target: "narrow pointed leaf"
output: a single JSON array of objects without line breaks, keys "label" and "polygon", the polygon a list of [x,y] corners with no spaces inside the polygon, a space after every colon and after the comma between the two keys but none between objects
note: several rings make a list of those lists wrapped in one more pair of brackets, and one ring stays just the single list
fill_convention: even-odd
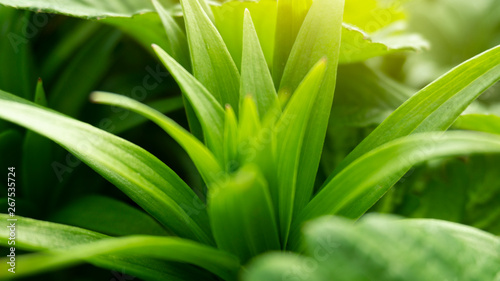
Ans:
[{"label": "narrow pointed leaf", "polygon": [[212,242],[209,232],[207,213],[201,208],[203,204],[193,191],[168,167],[155,157],[143,149],[118,137],[84,123],[77,121],[48,109],[36,105],[7,93],[0,91],[1,118],[27,128],[55,141],[118,187],[154,217],[164,225],[178,235],[211,244]]},{"label": "narrow pointed leaf", "polygon": [[322,84],[327,64],[325,60],[320,60],[299,86],[289,102],[276,126],[275,132],[277,132],[276,141],[277,175],[278,183],[277,190],[273,189],[275,202],[278,208],[281,241],[283,245],[286,245],[289,230],[294,210],[294,202],[296,194],[297,184],[297,178],[301,154],[307,126],[311,112],[316,108],[312,108]]},{"label": "narrow pointed leaf", "polygon": [[90,98],[93,102],[117,106],[131,110],[146,117],[155,123],[163,129],[183,147],[190,157],[198,169],[198,170],[207,184],[216,179],[215,178],[222,170],[219,164],[212,153],[195,137],[171,119],[158,111],[148,106],[126,96],[101,92],[94,92]]},{"label": "narrow pointed leaf", "polygon": [[279,86],[282,78],[285,67],[299,31],[306,16],[312,4],[313,0],[278,0],[276,26],[274,49],[273,62],[272,69],[274,82],[276,86]]},{"label": "narrow pointed leaf", "polygon": [[221,106],[205,87],[176,61],[162,49],[155,45],[152,46],[163,63],[176,80],[184,94],[192,106],[201,124],[207,145],[220,160],[222,156],[222,148],[221,146],[223,137],[224,115],[224,111]]},{"label": "narrow pointed leaf", "polygon": [[256,166],[249,165],[242,168],[233,176],[225,182],[219,183],[216,187],[212,187],[213,193],[209,199],[209,212],[211,219],[211,224],[215,239],[219,248],[237,255],[241,260],[244,263],[254,256],[269,250],[280,250],[280,245],[278,231],[271,199],[268,188],[267,183]]},{"label": "narrow pointed leaf", "polygon": [[342,26],[343,0],[316,0],[312,5],[305,19],[292,50],[286,66],[280,88],[282,92],[293,92],[311,67],[321,58],[326,57],[328,64],[324,81],[314,102],[314,110],[311,114],[302,147],[297,179],[297,193],[294,205],[296,210],[301,210],[307,203],[311,197],[319,165],[335,90]]},{"label": "narrow pointed leaf", "polygon": [[226,113],[224,129],[224,167],[227,173],[231,173],[237,169],[239,165],[238,152],[238,125],[236,117],[234,110],[230,106],[226,106]]},{"label": "narrow pointed leaf", "polygon": [[[108,238],[108,236],[95,232],[80,228],[49,222],[36,220],[24,217],[16,216],[17,221],[16,228],[16,248],[31,251],[41,251],[65,249],[75,246],[93,242]],[[195,281],[201,278],[209,280],[216,280],[211,275],[204,271],[192,266],[185,264],[166,262],[151,258],[139,258],[128,255],[117,254],[112,256],[106,256],[96,257],[86,260],[90,263],[96,266],[118,271],[147,280],[162,280],[185,281],[190,280]],[[1,245],[7,246],[8,239],[10,232],[8,228],[0,228]],[[0,218],[5,221],[10,217],[5,214],[0,214]],[[11,274],[5,267],[1,269],[6,273]]]},{"label": "narrow pointed leaf", "polygon": [[241,99],[248,95],[252,96],[257,105],[260,118],[273,109],[279,108],[279,104],[271,75],[267,66],[264,55],[260,46],[259,40],[253,24],[249,10],[245,10],[243,33],[243,44],[240,89],[240,99]]},{"label": "narrow pointed leaf", "polygon": [[191,58],[194,76],[202,83],[219,102],[222,105],[229,104],[237,111],[239,92],[240,77],[236,66],[222,38],[210,19],[204,11],[198,0],[181,0],[186,26],[188,41],[191,54]]},{"label": "narrow pointed leaf", "polygon": [[379,200],[389,189],[393,185],[386,182],[392,182],[394,176],[406,171],[413,166],[425,161],[441,157],[478,153],[500,153],[500,137],[496,135],[473,132],[450,132],[446,133],[423,133],[398,139],[373,150],[356,160],[336,176],[316,195],[301,213],[294,224],[295,233],[292,238],[295,246],[298,241],[300,225],[306,221],[326,214],[339,215],[351,218],[358,218]]},{"label": "narrow pointed leaf", "polygon": [[153,0],[153,4],[159,15],[161,19],[167,36],[166,36],[169,43],[165,50],[188,71],[192,70],[191,69],[191,65],[189,52],[187,40],[186,36],[184,32],[174,19],[170,12],[166,9],[164,5],[164,1],[158,0]]},{"label": "narrow pointed leaf", "polygon": [[429,85],[413,96],[395,111],[352,151],[339,165],[327,181],[326,184],[340,171],[362,155],[375,148],[394,139],[414,133],[448,129],[462,112],[483,92],[500,79],[500,45],[463,63]]}]

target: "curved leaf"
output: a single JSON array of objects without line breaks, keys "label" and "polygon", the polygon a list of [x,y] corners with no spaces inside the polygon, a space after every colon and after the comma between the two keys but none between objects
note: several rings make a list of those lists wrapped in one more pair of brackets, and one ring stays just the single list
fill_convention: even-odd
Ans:
[{"label": "curved leaf", "polygon": [[169,168],[154,156],[139,147],[120,138],[86,124],[33,104],[10,94],[0,91],[1,118],[25,127],[53,140],[69,151],[118,187],[164,225],[178,235],[211,244],[213,243],[209,230],[207,214],[202,207],[203,203],[189,187]]},{"label": "curved leaf", "polygon": [[500,134],[500,117],[495,115],[471,114],[462,115],[457,119],[453,125],[453,127],[458,129],[473,130],[479,131],[496,134]]},{"label": "curved leaf", "polygon": [[162,128],[184,148],[198,169],[207,184],[215,180],[218,175],[222,172],[222,169],[212,153],[195,137],[188,132],[174,121],[158,111],[148,106],[126,96],[102,92],[94,92],[91,96],[92,102],[117,106],[131,110],[148,118]]},{"label": "curved leaf", "polygon": [[[54,223],[16,216],[16,249],[21,249],[31,251],[40,251],[66,249],[74,246],[83,245],[101,240],[109,237],[105,235],[84,229]],[[161,261],[153,258],[139,258],[121,254],[117,254],[112,256],[103,256],[91,258],[87,262],[97,266],[122,272],[148,280],[162,280],[185,281],[189,280],[196,281],[200,278],[208,280],[216,280],[208,272],[201,270],[196,267],[184,264]],[[10,232],[8,228],[4,227],[0,229],[0,244],[7,247],[8,239]],[[7,271],[6,264],[4,262],[1,274],[8,274],[9,278],[12,278],[11,273]],[[0,218],[4,221],[11,217],[5,214],[0,214]]]},{"label": "curved leaf", "polygon": [[392,185],[386,183],[394,181],[394,176],[405,172],[414,165],[439,157],[452,156],[475,153],[500,153],[500,136],[482,133],[470,132],[449,132],[447,133],[423,133],[398,139],[375,149],[357,159],[335,177],[312,199],[296,220],[293,228],[295,232],[293,238],[296,247],[299,237],[300,225],[306,221],[326,214],[340,215],[352,218],[358,218],[377,202]]}]

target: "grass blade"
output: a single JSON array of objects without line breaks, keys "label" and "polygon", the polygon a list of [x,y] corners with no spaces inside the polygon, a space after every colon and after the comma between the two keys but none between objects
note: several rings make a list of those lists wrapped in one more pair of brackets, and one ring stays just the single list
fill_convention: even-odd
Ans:
[{"label": "grass blade", "polygon": [[500,117],[495,115],[475,114],[468,114],[466,115],[462,115],[457,119],[453,125],[453,127],[457,129],[472,130],[490,133],[496,134],[500,134]]}]

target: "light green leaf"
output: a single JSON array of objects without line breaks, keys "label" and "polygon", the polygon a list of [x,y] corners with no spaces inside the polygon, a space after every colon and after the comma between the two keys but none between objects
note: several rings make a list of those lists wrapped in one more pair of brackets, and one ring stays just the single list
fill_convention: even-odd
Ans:
[{"label": "light green leaf", "polygon": [[137,146],[122,139],[84,123],[77,121],[55,112],[38,106],[10,94],[0,91],[1,118],[27,128],[55,141],[118,187],[143,208],[164,225],[178,235],[211,244],[212,240],[209,233],[208,218],[201,201],[191,189],[167,166],[151,154]]},{"label": "light green leaf", "polygon": [[305,206],[311,197],[316,176],[318,169],[332,104],[336,81],[337,69],[341,39],[342,17],[344,0],[318,0],[313,3],[305,19],[292,50],[286,66],[280,88],[282,92],[293,92],[308,71],[319,59],[326,57],[328,64],[323,84],[313,105],[314,109],[310,116],[302,146],[296,186],[298,186],[295,197],[295,210],[299,211]]},{"label": "light green leaf", "polygon": [[157,46],[153,45],[155,51],[163,63],[176,80],[184,94],[192,106],[201,124],[207,145],[214,153],[218,159],[222,159],[222,146],[224,119],[224,111],[221,106],[205,87],[188,72],[176,61],[163,50]]},{"label": "light green leaf", "polygon": [[495,115],[471,114],[465,115],[460,115],[453,125],[454,128],[459,129],[472,130],[479,131],[496,134],[500,134],[500,117]]},{"label": "light green leaf", "polygon": [[310,202],[295,221],[293,228],[295,232],[293,236],[294,242],[298,243],[300,224],[306,221],[327,214],[340,215],[352,218],[358,218],[377,202],[392,185],[393,177],[405,172],[410,168],[427,160],[448,156],[479,153],[500,153],[500,137],[495,135],[472,132],[453,132],[439,133],[423,133],[405,137],[395,140],[370,151],[353,162],[330,181]]},{"label": "light green leaf", "polygon": [[238,170],[231,178],[212,187],[212,192],[208,202],[212,229],[215,239],[219,248],[226,251],[233,253],[239,257],[243,264],[252,257],[268,250],[279,250],[280,246],[278,230],[271,198],[269,192],[267,183],[256,166],[251,165],[247,165]]},{"label": "light green leaf", "polygon": [[248,271],[243,277],[243,281],[276,280],[297,280],[317,281],[338,280],[342,281],[359,280],[372,280],[375,275],[377,280],[386,281],[407,280],[411,281],[428,280],[496,280],[500,273],[498,266],[500,259],[500,239],[488,233],[469,227],[444,221],[432,220],[400,220],[395,217],[371,214],[363,218],[356,224],[349,220],[337,217],[324,217],[308,223],[304,229],[304,235],[307,242],[306,255],[300,256],[287,253],[274,253],[259,257],[248,267]]},{"label": "light green leaf", "polygon": [[212,9],[214,13],[216,26],[222,37],[238,69],[241,65],[242,57],[243,28],[244,14],[245,9],[249,10],[252,16],[257,34],[268,66],[272,66],[275,31],[277,2],[274,0],[262,0],[258,1],[228,1],[220,5],[213,5]]},{"label": "light green leaf", "polygon": [[219,102],[221,105],[230,104],[238,112],[239,84],[240,76],[237,68],[222,38],[210,19],[204,11],[198,0],[181,0],[189,45],[194,76],[202,83]]},{"label": "light green leaf", "polygon": [[[192,241],[180,238],[174,237],[134,236],[129,237],[102,239],[101,240],[71,247],[61,250],[51,250],[40,253],[22,256],[17,259],[18,267],[23,269],[16,272],[16,277],[27,276],[44,272],[54,270],[81,263],[85,260],[99,258],[105,255],[116,255],[131,256],[143,258],[152,258],[169,261],[187,263],[198,266],[212,272],[226,280],[235,280],[236,273],[239,268],[239,262],[237,258],[229,254],[205,245]],[[1,278],[13,273],[7,271],[7,258],[3,258]]]},{"label": "light green leaf", "polygon": [[[40,251],[65,249],[76,246],[79,246],[105,239],[110,237],[99,233],[80,228],[27,218],[16,216],[16,249],[21,249],[31,251]],[[208,280],[217,280],[211,275],[196,267],[185,264],[167,262],[145,257],[137,258],[127,254],[118,254],[111,256],[94,257],[87,260],[90,264],[105,268],[115,270],[147,280],[162,280],[185,281],[190,280],[195,281],[201,278]],[[9,229],[5,227],[0,229],[0,243],[4,246],[8,246],[7,242],[10,235]],[[2,277],[6,274],[13,274],[7,271],[7,263],[2,262]],[[0,218],[4,221],[10,217],[5,214],[0,214]],[[16,271],[16,275],[21,272],[25,269]],[[11,275],[7,275],[11,279]]]},{"label": "light green leaf", "polygon": [[321,87],[327,64],[326,59],[321,59],[314,67],[299,86],[290,100],[277,124],[275,130],[276,134],[275,145],[276,149],[277,177],[278,186],[271,189],[278,211],[281,240],[282,244],[286,245],[291,222],[294,210],[294,203],[297,189],[299,189],[297,179],[301,153],[310,116],[319,91]]},{"label": "light green leaf", "polygon": [[249,140],[255,138],[255,133],[260,131],[262,127],[259,117],[256,104],[255,104],[254,100],[251,96],[247,96],[242,98],[241,103],[239,120],[238,127],[238,144]]},{"label": "light green leaf", "polygon": [[255,101],[258,109],[260,119],[268,112],[274,109],[279,109],[279,104],[272,78],[266,63],[264,55],[260,46],[258,37],[255,30],[249,10],[245,10],[244,24],[243,29],[243,44],[240,87],[240,99],[242,99],[249,94]]},{"label": "light green leaf", "polygon": [[160,112],[126,96],[102,92],[94,92],[91,96],[92,102],[117,106],[131,110],[146,117],[155,123],[163,129],[175,140],[181,145],[188,154],[198,169],[198,170],[207,184],[215,180],[218,174],[222,172],[222,169],[212,153],[195,137],[171,119]]},{"label": "light green leaf", "polygon": [[313,0],[281,0],[277,2],[276,28],[275,37],[272,70],[274,81],[277,88],[280,85],[284,70],[297,36],[304,20],[312,4]]},{"label": "light green leaf", "polygon": [[49,216],[48,220],[54,222],[83,228],[113,236],[118,236],[138,234],[166,236],[168,233],[157,221],[145,213],[121,201],[108,197],[97,195],[89,195],[70,202],[68,205],[57,211]]},{"label": "light green leaf", "polygon": [[413,96],[395,111],[342,161],[326,183],[336,174],[363,154],[383,144],[400,137],[414,133],[441,130],[446,130],[467,107],[473,101],[483,92],[500,79],[500,45],[463,63],[429,85]]},{"label": "light green leaf", "polygon": [[[361,62],[374,57],[386,55],[398,52],[407,51],[418,52],[429,49],[429,43],[418,34],[402,34],[387,32],[389,34],[368,34],[364,31],[354,26],[344,23],[342,31],[342,40],[339,63],[342,64]],[[398,28],[398,31],[403,28]]]}]

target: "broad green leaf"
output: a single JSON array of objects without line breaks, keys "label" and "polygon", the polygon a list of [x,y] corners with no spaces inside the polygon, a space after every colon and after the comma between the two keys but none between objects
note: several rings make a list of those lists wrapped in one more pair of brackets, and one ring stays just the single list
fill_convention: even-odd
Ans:
[{"label": "broad green leaf", "polygon": [[[70,0],[65,1],[57,0],[38,1],[36,0],[0,0],[0,4],[20,9],[26,9],[38,12],[55,13],[90,19],[94,19],[106,17],[130,17],[133,15],[153,11],[153,7],[150,1],[144,1],[128,0],[118,1],[114,0],[105,2],[97,0],[86,0],[88,1]],[[175,5],[172,0],[171,5]]]},{"label": "broad green leaf", "polygon": [[243,29],[243,43],[240,88],[240,99],[242,99],[249,94],[255,101],[258,109],[260,119],[268,112],[279,107],[278,101],[272,78],[266,63],[264,55],[260,46],[258,37],[255,30],[249,10],[245,10],[244,24]]},{"label": "broad green leaf", "polygon": [[415,51],[419,52],[424,50],[429,49],[429,43],[418,34],[400,34],[396,32],[385,34],[374,34],[370,35],[363,30],[345,23],[344,22],[342,32],[342,41],[339,62],[341,64],[361,62],[373,57],[381,56],[404,51]]},{"label": "broad green leaf", "polygon": [[0,91],[0,118],[25,127],[46,137],[51,139],[80,159],[118,187],[161,223],[178,235],[211,244],[212,240],[209,233],[208,218],[201,201],[191,189],[169,168],[155,157],[143,149],[118,137],[84,123],[77,121],[55,112],[33,104],[10,94]]},{"label": "broad green leaf", "polygon": [[163,63],[178,83],[181,89],[193,108],[201,124],[207,146],[212,150],[218,159],[222,159],[222,144],[224,120],[224,111],[221,106],[205,87],[176,61],[163,50],[157,46],[153,45],[155,51]]},{"label": "broad green leaf", "polygon": [[191,71],[191,64],[189,52],[187,39],[185,34],[181,27],[179,26],[170,13],[164,6],[164,1],[159,2],[159,0],[153,0],[153,3],[161,19],[167,36],[168,44],[165,49],[171,56],[183,66],[186,70]]},{"label": "broad green leaf", "polygon": [[274,210],[267,183],[256,166],[251,165],[247,165],[238,170],[234,175],[226,181],[221,182],[212,187],[212,192],[209,198],[209,212],[212,229],[215,239],[219,248],[237,255],[241,260],[243,264],[252,257],[269,250],[279,250],[280,248],[278,229],[275,219]]},{"label": "broad green leaf", "polygon": [[500,259],[500,239],[494,235],[463,225],[437,220],[403,220],[390,216],[372,214],[365,217],[355,224],[349,220],[337,217],[324,217],[308,223],[303,230],[306,242],[306,255],[302,256],[282,253],[268,254],[258,258],[248,267],[248,271],[244,276],[243,281],[273,280],[303,280],[316,281],[339,280],[372,280],[375,275],[377,280],[385,281],[406,280],[497,280],[500,273],[498,266]]},{"label": "broad green leaf", "polygon": [[323,82],[327,63],[325,59],[321,59],[312,69],[297,89],[284,110],[283,114],[276,125],[276,137],[275,144],[276,150],[277,176],[278,186],[272,188],[272,193],[278,209],[278,213],[281,239],[281,244],[286,245],[294,211],[294,204],[296,192],[299,188],[297,178],[303,145],[308,124],[313,108]]},{"label": "broad green leaf", "polygon": [[292,93],[296,88],[307,72],[319,59],[326,57],[328,64],[323,83],[313,106],[314,109],[310,116],[302,146],[296,186],[298,187],[296,193],[294,207],[297,211],[303,208],[309,200],[312,193],[315,180],[318,169],[332,104],[336,81],[340,45],[341,41],[342,17],[344,0],[318,0],[313,3],[305,19],[292,50],[286,66],[280,88],[280,92],[287,92]]},{"label": "broad green leaf", "polygon": [[313,0],[279,0],[277,3],[276,27],[274,49],[272,69],[273,77],[276,88],[280,85],[284,70],[297,36],[304,20],[312,4]]},{"label": "broad green leaf", "polygon": [[230,104],[237,112],[238,106],[239,90],[240,78],[238,70],[221,36],[203,9],[198,0],[181,0],[188,40],[194,76],[202,83],[219,102],[221,105]]},{"label": "broad green leaf", "polygon": [[294,228],[293,242],[298,242],[298,231],[302,222],[327,214],[340,215],[351,218],[358,218],[379,200],[391,187],[394,175],[399,175],[405,172],[410,168],[427,160],[448,156],[456,156],[466,154],[489,153],[500,153],[500,137],[495,135],[472,132],[453,132],[443,133],[423,133],[405,137],[395,140],[370,151],[353,162],[336,176],[313,198],[295,221]]},{"label": "broad green leaf", "polygon": [[460,115],[453,125],[454,128],[459,129],[472,130],[479,131],[496,134],[500,134],[500,117],[495,115],[471,114],[465,115]]},{"label": "broad green leaf", "polygon": [[[52,152],[52,148],[53,144],[50,140],[31,131],[28,131],[25,136],[23,141],[22,162],[22,177],[23,181],[22,186],[22,194],[35,205],[39,207],[47,203],[47,198],[50,193],[55,182],[50,180],[53,172],[51,165],[53,161]],[[35,103],[42,106],[46,106],[47,102],[41,78],[39,79],[37,85],[36,92],[34,97]],[[39,208],[40,212],[43,212],[47,208]]]},{"label": "broad green leaf", "polygon": [[370,33],[375,32],[397,21],[404,20],[406,17],[405,10],[401,8],[404,1],[396,0],[350,0],[346,2],[344,13],[344,22],[354,25]]},{"label": "broad green leaf", "polygon": [[212,153],[195,137],[179,125],[177,123],[160,112],[126,96],[102,92],[94,92],[91,96],[92,102],[117,106],[131,110],[146,117],[155,123],[163,129],[184,148],[198,169],[198,170],[207,184],[215,180],[218,174],[222,172],[222,169]]},{"label": "broad green leaf", "polygon": [[[82,47],[65,68],[61,70],[61,74],[54,85],[50,92],[49,99],[49,103],[50,107],[60,112],[73,117],[78,115],[80,111],[88,100],[88,93],[93,90],[97,83],[101,80],[103,75],[108,71],[111,66],[112,62],[111,56],[121,36],[121,33],[108,27],[103,28]],[[85,72],[85,76],[81,75]]]},{"label": "broad green leaf", "polygon": [[329,183],[333,176],[362,155],[375,148],[394,139],[414,133],[441,130],[446,130],[467,107],[473,101],[483,92],[500,79],[500,45],[461,64],[417,93],[396,110],[341,162],[335,171],[325,183]]},{"label": "broad green leaf", "polygon": [[241,65],[242,60],[243,32],[244,12],[247,8],[250,12],[254,21],[254,25],[268,66],[272,67],[275,31],[277,2],[274,0],[262,0],[258,1],[228,1],[220,5],[213,5],[212,10],[214,14],[216,26],[222,37],[238,69]]},{"label": "broad green leaf", "polygon": [[[151,258],[168,261],[187,263],[195,265],[212,272],[226,280],[235,280],[236,272],[239,268],[239,262],[237,258],[231,255],[211,247],[192,241],[180,238],[174,237],[134,236],[103,239],[70,247],[60,250],[51,250],[43,252],[19,257],[17,263],[18,270],[15,277],[21,277],[58,269],[78,264],[88,259],[100,258],[104,255],[115,255],[130,256],[144,258]],[[8,266],[7,262],[8,258],[3,258],[1,278],[13,274],[7,270]]]},{"label": "broad green leaf", "polygon": [[[80,228],[27,218],[16,216],[16,249],[31,251],[41,251],[67,249],[74,246],[95,242],[110,237],[99,233]],[[189,265],[177,263],[172,263],[150,258],[139,258],[128,255],[118,255],[97,257],[89,259],[88,262],[97,266],[122,272],[147,280],[166,280],[183,281],[190,280],[194,281],[200,278],[207,278],[207,280],[217,280],[208,273],[195,267]],[[7,247],[10,233],[7,227],[0,229],[1,245]],[[10,217],[5,214],[0,214],[0,218],[5,221]],[[6,268],[2,268],[4,274],[12,274]]]},{"label": "broad green leaf", "polygon": [[121,201],[108,197],[97,195],[89,195],[70,202],[68,205],[57,211],[49,216],[48,220],[54,222],[83,228],[113,236],[118,236],[139,234],[165,236],[169,234],[157,221],[145,213]]}]

